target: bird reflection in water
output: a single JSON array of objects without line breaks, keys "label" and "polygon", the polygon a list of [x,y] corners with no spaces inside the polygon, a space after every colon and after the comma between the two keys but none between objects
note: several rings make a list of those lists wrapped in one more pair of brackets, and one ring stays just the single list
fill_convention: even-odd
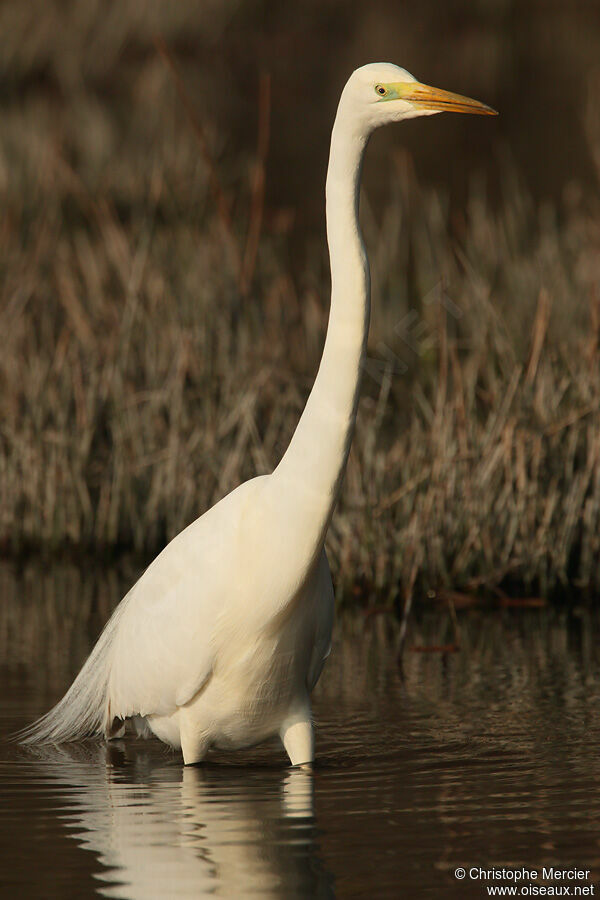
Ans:
[{"label": "bird reflection in water", "polygon": [[36,754],[44,781],[56,787],[66,825],[81,847],[96,854],[103,868],[95,876],[102,882],[96,890],[101,896],[148,900],[152,898],[211,896],[237,898],[255,895],[263,898],[296,897],[301,898],[334,897],[332,881],[320,862],[316,840],[312,772],[299,769],[244,768],[222,765],[183,768],[161,754],[115,744],[107,746],[75,746],[38,750]]}]

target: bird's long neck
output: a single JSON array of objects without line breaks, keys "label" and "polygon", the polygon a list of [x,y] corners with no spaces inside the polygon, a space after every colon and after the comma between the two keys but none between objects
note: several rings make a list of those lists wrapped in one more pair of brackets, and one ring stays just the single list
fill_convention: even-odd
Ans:
[{"label": "bird's long neck", "polygon": [[343,113],[340,105],[332,133],[326,192],[327,234],[330,258],[332,288],[329,321],[324,349],[317,376],[305,408],[287,451],[274,474],[288,498],[293,499],[293,513],[301,527],[310,532],[316,549],[320,549],[337,499],[350,447],[356,416],[362,363],[368,330],[370,309],[370,290],[369,269],[358,221],[360,175],[367,137],[354,129]]}]

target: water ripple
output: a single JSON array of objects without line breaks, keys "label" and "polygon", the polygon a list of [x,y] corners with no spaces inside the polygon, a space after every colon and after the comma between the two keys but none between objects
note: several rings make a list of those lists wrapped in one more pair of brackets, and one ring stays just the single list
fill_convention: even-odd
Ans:
[{"label": "water ripple", "polygon": [[[416,653],[407,659],[403,676],[396,667],[393,627],[370,633],[356,619],[339,624],[332,656],[315,698],[318,758],[313,773],[289,769],[277,743],[242,754],[215,754],[203,767],[183,768],[179,757],[156,742],[131,741],[28,752],[13,744],[0,744],[0,890],[7,896],[157,898],[227,897],[294,898],[359,897],[484,897],[482,884],[458,883],[453,874],[456,866],[579,866],[600,875],[600,795],[598,659],[591,634],[583,641],[560,614],[541,613],[536,617],[466,617],[461,624],[465,651],[448,659]],[[65,667],[63,648],[42,631],[35,638],[36,655],[27,654],[25,637],[13,634],[20,620],[15,595],[7,629],[0,623],[0,734],[9,734],[43,710],[62,691],[81,659]],[[444,644],[444,624],[422,622],[419,643]],[[85,653],[87,637],[81,632],[74,643]]]}]

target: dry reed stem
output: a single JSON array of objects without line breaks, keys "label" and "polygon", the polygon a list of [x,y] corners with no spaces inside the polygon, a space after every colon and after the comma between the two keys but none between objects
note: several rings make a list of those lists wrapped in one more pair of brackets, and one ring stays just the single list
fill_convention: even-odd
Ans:
[{"label": "dry reed stem", "polygon": [[[247,204],[245,242],[233,230],[225,190],[210,154],[203,175],[197,164],[198,131],[180,158],[167,141],[146,179],[138,174],[139,156],[125,153],[99,187],[92,174],[61,155],[54,136],[38,140],[43,166],[27,168],[27,158],[0,135],[0,152],[22,191],[5,190],[6,225],[1,249],[0,326],[4,341],[0,362],[0,546],[7,555],[36,547],[112,550],[131,546],[146,557],[242,480],[272,469],[287,446],[316,372],[326,327],[328,279],[324,247],[307,251],[303,275],[287,269],[285,238],[269,232],[263,211],[270,110],[268,78],[260,88],[256,160],[251,184],[237,183],[238,207]],[[452,233],[441,198],[410,187],[407,160],[390,183],[390,202],[381,219],[366,216],[365,233],[377,274],[373,324],[356,433],[341,500],[330,531],[328,547],[340,600],[410,606],[416,596],[518,590],[520,597],[545,597],[565,589],[594,593],[600,589],[600,399],[599,312],[600,206],[566,209],[557,228],[542,230],[535,208],[515,187],[498,213],[489,209],[482,191],[473,193],[459,239]]]}]

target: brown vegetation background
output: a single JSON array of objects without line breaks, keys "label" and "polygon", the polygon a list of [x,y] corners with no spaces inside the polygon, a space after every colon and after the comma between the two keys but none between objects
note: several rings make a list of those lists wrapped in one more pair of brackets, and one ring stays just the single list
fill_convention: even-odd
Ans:
[{"label": "brown vegetation background", "polygon": [[7,555],[37,549],[137,550],[148,556],[239,481],[276,464],[297,420],[316,370],[327,320],[328,276],[323,234],[323,189],[330,128],[339,92],[351,68],[380,58],[400,63],[427,82],[479,97],[502,112],[493,122],[446,115],[377,133],[368,152],[361,214],[373,270],[373,320],[363,402],[342,501],[328,543],[340,595],[400,600],[414,593],[461,596],[521,590],[537,597],[600,587],[600,306],[600,67],[600,5],[555,0],[352,4],[327,0],[298,4],[241,2],[6,2],[0,6],[0,190],[2,207],[0,313],[0,542]]}]

